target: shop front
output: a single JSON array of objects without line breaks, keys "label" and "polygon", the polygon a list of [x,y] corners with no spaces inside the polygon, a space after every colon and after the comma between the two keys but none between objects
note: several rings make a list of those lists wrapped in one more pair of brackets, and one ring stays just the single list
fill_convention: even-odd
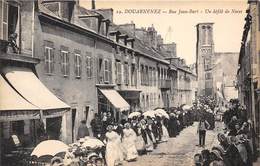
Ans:
[{"label": "shop front", "polygon": [[112,114],[112,118],[113,116],[115,122],[119,122],[123,119],[127,119],[129,113],[130,107],[130,106],[124,98],[115,90],[111,88],[98,88],[98,96],[99,114],[102,115],[104,114],[102,113],[106,113],[110,112]]},{"label": "shop front", "polygon": [[139,111],[141,109],[140,106],[140,96],[141,90],[133,89],[135,90],[120,90],[119,93],[129,104],[130,106],[130,110],[129,112]]},{"label": "shop front", "polygon": [[0,78],[0,130],[0,145],[1,157],[4,164],[16,157],[16,153],[19,152],[18,149],[30,149],[43,140],[48,139],[63,139],[64,134],[62,124],[62,117],[66,112],[70,110],[70,106],[60,100],[45,87],[30,68],[9,66],[2,67]]}]

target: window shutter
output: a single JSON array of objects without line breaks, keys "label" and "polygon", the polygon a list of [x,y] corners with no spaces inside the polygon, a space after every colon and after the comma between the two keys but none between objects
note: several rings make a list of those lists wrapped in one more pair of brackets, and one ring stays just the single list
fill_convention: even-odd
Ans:
[{"label": "window shutter", "polygon": [[66,59],[67,57],[67,74],[69,77],[70,73],[70,53],[68,52]]},{"label": "window shutter", "polygon": [[109,82],[112,83],[112,60],[110,58],[108,66],[109,65],[108,67],[109,73]]},{"label": "window shutter", "polygon": [[75,53],[74,56],[74,71],[76,78],[78,76],[77,73],[77,57]]},{"label": "window shutter", "polygon": [[55,66],[55,62],[54,49],[52,49],[50,50],[51,64],[51,73],[53,74],[55,69],[54,66]]},{"label": "window shutter", "polygon": [[62,50],[60,50],[60,60],[61,68],[61,72],[63,76],[66,74],[65,71],[65,62],[64,64],[65,60],[65,57],[66,59],[64,52],[63,54]]},{"label": "window shutter", "polygon": [[99,71],[100,73],[99,68],[99,58],[97,57],[95,57],[96,69],[96,74],[97,72],[96,76],[97,74],[96,80],[99,81]]},{"label": "window shutter", "polygon": [[48,68],[48,52],[46,48],[44,46],[43,50],[44,48],[44,61],[45,59],[44,69],[46,73],[49,73]]},{"label": "window shutter", "polygon": [[86,71],[87,77],[88,79],[90,75],[89,70],[90,70],[89,67],[89,57],[87,53],[85,62],[86,64]]},{"label": "window shutter", "polygon": [[100,65],[101,65],[100,68],[101,66],[99,75],[100,77],[100,81],[103,82],[104,80],[104,67],[105,63],[103,58]]},{"label": "window shutter", "polygon": [[80,78],[82,74],[82,58],[83,57],[79,56],[79,74]]},{"label": "window shutter", "polygon": [[118,62],[115,62],[115,69],[116,83],[118,84],[119,83],[118,80]]},{"label": "window shutter", "polygon": [[3,7],[3,17],[2,15],[3,19],[1,20],[3,20],[2,24],[3,28],[3,38],[4,40],[8,40],[8,6],[7,2],[2,1],[3,5],[2,3]]},{"label": "window shutter", "polygon": [[93,62],[94,64],[93,60],[94,61],[92,56],[90,56],[90,76],[92,79],[93,75],[93,69],[94,67],[93,64],[94,66]]},{"label": "window shutter", "polygon": [[[1,11],[0,14],[0,30],[3,29],[2,25],[3,27],[2,23],[3,25],[2,21],[2,18],[3,16]],[[3,3],[2,0],[0,0],[0,8],[2,12],[2,6],[3,8],[2,3]],[[0,39],[4,39],[3,38],[1,31],[0,32]]]}]

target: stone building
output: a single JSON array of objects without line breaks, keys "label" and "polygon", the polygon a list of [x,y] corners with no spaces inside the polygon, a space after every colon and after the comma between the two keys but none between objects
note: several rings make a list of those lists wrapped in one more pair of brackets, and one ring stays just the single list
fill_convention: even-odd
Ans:
[{"label": "stone building", "polygon": [[[0,64],[1,68],[0,85],[0,151],[0,165],[2,165],[1,153],[6,154],[14,144],[20,142],[22,147],[33,146],[41,141],[42,137],[46,137],[44,133],[40,130],[44,128],[49,139],[63,139],[63,136],[67,134],[64,128],[62,118],[70,109],[70,106],[56,96],[45,86],[39,78],[35,66],[40,63],[38,52],[35,51],[34,43],[37,39],[35,36],[34,21],[32,21],[36,16],[35,12],[38,4],[34,1],[12,1],[0,0]],[[56,125],[51,125],[55,121]],[[13,142],[8,140],[13,139]]]},{"label": "stone building", "polygon": [[213,23],[201,23],[197,25],[197,47],[196,45],[197,53],[197,64],[198,86],[198,95],[213,96],[218,99],[221,98],[221,104],[225,105],[225,102],[222,103],[222,101],[228,101],[232,98],[237,98],[237,91],[235,87],[236,78],[235,74],[238,66],[236,63],[229,63],[232,62],[237,61],[238,57],[238,53],[232,52],[228,53],[222,52],[215,52],[213,36]]},{"label": "stone building", "polygon": [[196,54],[197,70],[198,82],[198,95],[203,95],[210,96],[213,94],[212,89],[213,85],[212,78],[212,70],[211,72],[212,64],[212,58],[214,54],[214,50],[213,31],[213,23],[199,23],[201,24],[197,24],[197,33]]},{"label": "stone building", "polygon": [[248,0],[249,7],[247,11],[247,15],[245,19],[245,24],[243,33],[242,38],[242,42],[240,50],[239,58],[238,65],[239,63],[239,68],[237,72],[238,81],[239,101],[245,105],[248,111],[248,118],[252,120],[256,133],[256,142],[258,150],[260,146],[260,116],[259,109],[260,97],[260,85],[259,81],[260,77],[260,65],[259,61],[260,43],[260,14],[259,16],[260,10],[260,5],[259,1],[255,0]]},{"label": "stone building", "polygon": [[[5,104],[8,108],[0,108],[1,135],[8,139],[13,131],[18,132],[28,140],[32,140],[34,144],[40,141],[34,126],[43,126],[52,139],[59,139],[67,143],[73,142],[77,137],[77,131],[81,120],[86,120],[89,127],[95,113],[100,114],[110,111],[117,121],[126,117],[129,112],[137,110],[147,111],[159,107],[167,108],[180,106],[182,104],[191,104],[192,99],[191,81],[192,73],[183,60],[179,59],[174,63],[172,59],[177,58],[176,43],[166,44],[153,26],[146,29],[137,29],[133,23],[126,25],[114,25],[113,20],[113,9],[105,9],[88,10],[80,6],[78,1],[13,1],[1,0],[0,27],[0,39],[1,52],[0,56],[1,70],[1,82],[1,91],[13,94],[12,99],[7,103],[1,103],[1,106]],[[17,48],[8,46],[8,39],[14,32],[18,35],[16,40]],[[21,79],[14,84],[13,79]],[[33,104],[27,102],[22,99],[25,98]],[[21,108],[13,108],[14,104]],[[12,116],[12,111],[18,116]],[[14,123],[10,121],[20,121]]]},{"label": "stone building", "polygon": [[238,98],[238,92],[235,86],[236,86],[236,79],[237,81],[236,72],[238,68],[238,67],[237,63],[233,63],[238,61],[238,53],[228,52],[214,52],[213,63],[212,71],[213,75],[213,88],[214,96],[217,98],[222,98],[223,100],[222,106],[227,103],[224,101],[228,101],[231,99]]}]

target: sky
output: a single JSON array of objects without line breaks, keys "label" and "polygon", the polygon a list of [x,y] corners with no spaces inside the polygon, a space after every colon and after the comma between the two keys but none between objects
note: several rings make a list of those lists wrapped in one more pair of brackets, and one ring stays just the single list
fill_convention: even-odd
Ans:
[{"label": "sky", "polygon": [[[172,0],[96,0],[96,8],[112,8],[114,17],[113,18],[114,23],[119,24],[134,22],[137,28],[146,27],[153,25],[158,32],[164,38],[164,42],[167,43],[175,42],[177,45],[177,56],[185,59],[188,65],[196,61],[196,26],[198,23],[209,22],[214,22],[213,31],[213,35],[215,47],[215,52],[239,52],[243,29],[245,23],[244,19],[246,15],[245,11],[248,7],[247,0]],[[145,14],[135,13],[139,9],[152,9],[161,12],[157,13],[153,13]],[[90,9],[91,7],[91,0],[80,0],[80,5]],[[180,10],[185,12],[179,13]]]}]

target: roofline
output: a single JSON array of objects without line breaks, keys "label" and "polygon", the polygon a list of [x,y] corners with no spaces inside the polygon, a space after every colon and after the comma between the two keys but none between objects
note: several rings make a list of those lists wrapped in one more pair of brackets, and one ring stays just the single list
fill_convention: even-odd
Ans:
[{"label": "roofline", "polygon": [[200,23],[196,24],[196,26],[208,24],[212,24],[211,25],[215,23],[211,22],[203,22],[205,23]]},{"label": "roofline", "polygon": [[74,24],[72,24],[56,17],[50,15],[44,12],[40,11],[39,10],[38,15],[42,22],[43,21],[44,21],[48,23],[54,22],[57,24],[59,24],[66,28],[75,30],[85,34],[89,35],[93,37],[104,41],[110,44],[117,45],[119,45],[126,48],[136,52],[143,56],[147,57],[156,61],[158,61],[165,64],[169,65],[170,63],[167,61],[166,60],[157,58],[142,52],[142,51],[135,49],[131,49],[115,42],[112,40],[89,30]]},{"label": "roofline", "polygon": [[77,31],[81,33],[89,35],[97,39],[103,40],[104,41],[110,44],[114,44],[114,42],[112,40],[101,35],[99,35],[99,34],[84,28],[74,24],[72,24],[61,19],[59,19],[48,14],[44,12],[39,11],[38,14],[40,21],[44,21],[48,23],[55,22],[57,24],[59,24],[63,26],[63,28],[71,29],[75,31]]}]

